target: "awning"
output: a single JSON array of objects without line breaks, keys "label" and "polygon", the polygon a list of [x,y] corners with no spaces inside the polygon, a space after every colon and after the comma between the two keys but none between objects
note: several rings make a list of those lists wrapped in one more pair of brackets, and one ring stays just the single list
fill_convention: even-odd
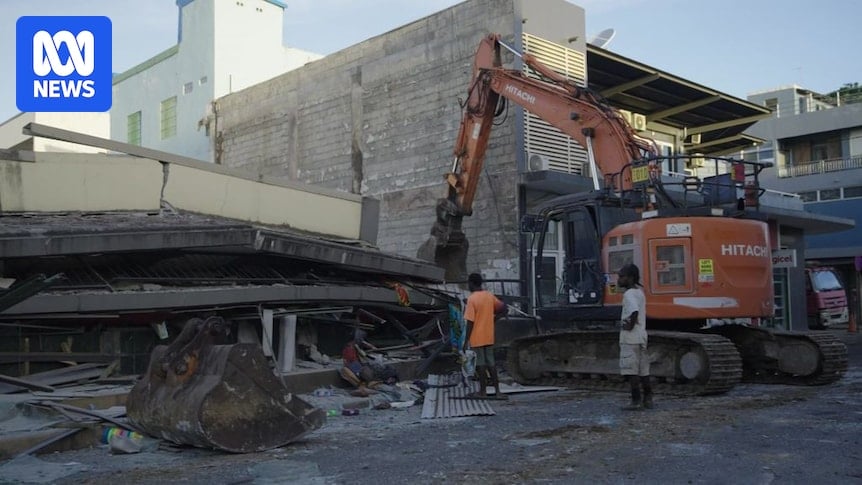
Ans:
[{"label": "awning", "polygon": [[762,206],[760,211],[765,213],[770,220],[774,220],[780,224],[805,230],[805,235],[822,234],[847,230],[855,227],[855,221],[850,219],[819,214],[803,210],[796,210]]},{"label": "awning", "polygon": [[766,108],[681,78],[598,47],[587,44],[588,83],[590,88],[602,94],[614,107],[645,115],[648,128],[651,121],[683,130],[688,135],[696,135],[694,139],[699,138],[699,143],[689,146],[688,151],[716,155],[737,151],[764,140],[742,133],[759,120],[770,117],[772,113]]}]

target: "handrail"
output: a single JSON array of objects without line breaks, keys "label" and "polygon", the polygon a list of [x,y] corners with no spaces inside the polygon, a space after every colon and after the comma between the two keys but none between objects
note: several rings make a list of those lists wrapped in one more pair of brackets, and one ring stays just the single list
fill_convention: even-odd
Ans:
[{"label": "handrail", "polygon": [[862,168],[862,156],[856,156],[847,158],[838,158],[819,160],[779,167],[779,178],[797,177],[802,176],[815,175],[825,173]]}]

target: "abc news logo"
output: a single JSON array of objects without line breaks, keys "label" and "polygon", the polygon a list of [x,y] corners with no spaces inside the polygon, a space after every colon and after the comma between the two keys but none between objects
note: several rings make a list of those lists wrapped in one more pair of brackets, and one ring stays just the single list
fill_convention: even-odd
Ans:
[{"label": "abc news logo", "polygon": [[106,17],[41,17],[31,16],[18,18],[16,33],[16,99],[19,110],[32,112],[45,111],[108,111],[111,105],[111,21]]}]

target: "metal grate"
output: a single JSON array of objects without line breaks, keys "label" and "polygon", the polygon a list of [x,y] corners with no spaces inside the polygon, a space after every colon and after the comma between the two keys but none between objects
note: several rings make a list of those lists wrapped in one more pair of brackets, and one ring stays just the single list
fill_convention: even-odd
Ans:
[{"label": "metal grate", "polygon": [[157,261],[150,264],[127,262],[121,264],[99,267],[97,271],[102,278],[112,283],[121,281],[159,283],[157,282],[200,284],[233,282],[238,283],[272,284],[286,281],[280,274],[270,267],[251,263],[238,258],[213,255],[186,255],[181,257]]},{"label": "metal grate", "polygon": [[249,259],[217,255],[184,255],[150,261],[142,261],[129,257],[82,261],[75,265],[71,265],[61,268],[64,277],[58,284],[53,286],[52,290],[78,290],[92,288],[102,288],[111,290],[128,283],[139,284],[143,283],[164,284],[175,286],[194,285],[251,284],[275,284],[288,282],[286,278],[273,266],[258,264]]},{"label": "metal grate", "polygon": [[[567,135],[531,113],[525,111],[525,148],[528,160],[531,155],[539,155],[547,159],[549,170],[583,175],[583,168],[588,164],[586,150]],[[586,87],[586,57],[585,53],[570,49],[524,32],[522,39],[525,52],[532,54],[541,62],[581,86]],[[524,71],[528,77],[539,79],[538,75],[525,66]]]}]

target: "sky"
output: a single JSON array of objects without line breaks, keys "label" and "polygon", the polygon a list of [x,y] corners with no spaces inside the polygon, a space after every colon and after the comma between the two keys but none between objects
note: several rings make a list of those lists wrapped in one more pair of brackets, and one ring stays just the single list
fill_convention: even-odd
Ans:
[{"label": "sky", "polygon": [[[725,0],[718,2],[703,0],[572,0],[586,11],[587,39],[608,27],[617,32],[606,48],[626,57],[739,98],[754,92],[795,84],[825,94],[850,82],[862,82],[862,68],[857,51],[862,43],[862,2],[847,0]],[[105,15],[111,18],[113,26],[113,72],[121,72],[176,44],[177,36],[177,9],[175,0],[0,0],[0,69],[8,75],[0,76],[0,122],[15,115],[15,22],[21,15]],[[327,55],[457,4],[460,0],[283,0],[288,6],[285,10],[284,45]]]}]

